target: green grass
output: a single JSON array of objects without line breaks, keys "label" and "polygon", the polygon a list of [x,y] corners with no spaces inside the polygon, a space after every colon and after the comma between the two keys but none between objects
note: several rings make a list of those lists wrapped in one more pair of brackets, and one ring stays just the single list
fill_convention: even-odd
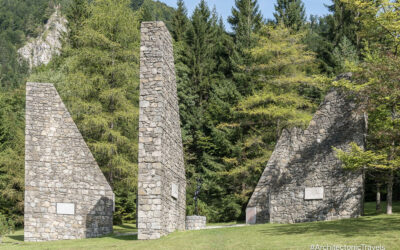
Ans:
[{"label": "green grass", "polygon": [[0,249],[125,249],[247,249],[310,249],[310,245],[315,244],[358,245],[362,244],[375,245],[382,245],[389,249],[400,249],[400,203],[395,204],[393,215],[378,214],[374,213],[374,203],[366,203],[365,216],[357,219],[350,219],[328,222],[318,222],[287,225],[269,224],[232,228],[215,229],[196,231],[177,232],[158,240],[148,241],[138,241],[136,236],[117,236],[116,233],[124,233],[137,231],[134,225],[115,226],[115,234],[100,238],[79,240],[34,243],[23,243],[23,230],[19,230],[14,234],[4,238],[5,243],[1,245]]}]

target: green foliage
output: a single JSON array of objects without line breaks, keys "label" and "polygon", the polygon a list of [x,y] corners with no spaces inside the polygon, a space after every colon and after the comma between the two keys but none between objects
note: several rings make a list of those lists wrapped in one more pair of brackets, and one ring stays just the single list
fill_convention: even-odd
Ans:
[{"label": "green foliage", "polygon": [[71,0],[71,2],[67,9],[66,17],[69,20],[68,25],[69,32],[68,33],[69,42],[71,46],[76,48],[78,45],[78,35],[79,31],[83,28],[84,22],[89,16],[90,15],[88,7],[88,1],[86,0]]},{"label": "green foliage", "polygon": [[355,19],[359,27],[356,34],[362,39],[364,39],[369,42],[369,44],[378,49],[383,49],[397,54],[400,46],[400,22],[399,15],[400,3],[399,1],[387,0],[374,1],[366,0],[340,0],[341,3],[346,5],[348,9],[358,14]]},{"label": "green foliage", "polygon": [[262,20],[263,18],[261,14],[257,0],[235,0],[235,7],[232,8],[232,16],[228,17],[228,21],[231,25],[235,35],[236,43],[238,48],[250,48],[252,41],[252,34],[257,31],[258,31],[261,26]]},{"label": "green foliage", "polygon": [[0,93],[0,121],[1,119],[0,128],[0,213],[4,214],[11,218],[20,226],[23,222],[23,202],[24,196],[23,194],[24,186],[24,111],[25,101],[23,88],[21,88],[5,93]]},{"label": "green foliage", "polygon": [[350,6],[345,1],[339,0],[332,0],[332,4],[328,6],[329,11],[332,13],[329,17],[329,31],[326,35],[329,39],[335,46],[339,44],[343,39],[345,37],[353,44],[358,48],[360,48],[361,42],[360,37],[358,33],[360,29],[360,24],[356,17],[360,15],[358,10],[350,8]]},{"label": "green foliage", "polygon": [[13,233],[15,228],[14,223],[11,219],[7,219],[5,216],[0,213],[0,245],[2,242],[2,238],[6,235],[12,233]]},{"label": "green foliage", "polygon": [[133,10],[135,11],[137,10],[143,5],[144,1],[145,0],[131,0],[131,5],[130,5]]},{"label": "green foliage", "polygon": [[286,26],[292,28],[290,29],[299,30],[305,23],[306,19],[304,5],[302,1],[300,0],[277,0],[277,4],[275,6],[275,11],[274,15],[276,23],[280,23],[281,22]]},{"label": "green foliage", "polygon": [[[282,25],[274,26],[264,25],[254,37],[255,46],[247,51],[251,64],[241,66],[246,69],[252,87],[252,93],[241,97],[230,109],[230,114],[217,125],[217,131],[226,136],[231,143],[228,151],[222,156],[225,171],[221,172],[221,178],[227,183],[226,188],[229,192],[228,199],[221,200],[224,208],[222,215],[230,215],[230,218],[244,218],[243,212],[249,198],[274,148],[276,142],[280,135],[282,129],[297,126],[304,127],[310,120],[313,112],[320,100],[321,91],[316,86],[316,80],[307,73],[314,62],[313,54],[308,51],[302,41],[305,33],[292,34],[290,29],[286,28]],[[240,215],[236,214],[240,210]]]},{"label": "green foliage", "polygon": [[344,168],[350,170],[358,170],[366,168],[375,169],[387,169],[392,167],[394,162],[392,161],[387,161],[388,157],[385,153],[379,154],[375,153],[372,151],[365,151],[361,148],[354,142],[350,144],[351,150],[348,152],[334,148],[337,154],[337,158],[342,162]]},{"label": "green foliage", "polygon": [[320,17],[311,15],[310,19],[310,23],[306,25],[307,29],[307,34],[304,41],[308,49],[315,53],[316,57],[316,62],[320,71],[329,75],[333,73],[336,66],[332,54],[333,49],[334,45],[330,37],[330,32],[331,28],[330,21],[333,17],[330,15]]},{"label": "green foliage", "polygon": [[332,55],[336,65],[337,65],[336,69],[336,73],[340,73],[347,72],[351,71],[359,62],[359,58],[357,50],[346,36],[343,36],[342,40],[340,42],[336,48],[333,51]]},{"label": "green foliage", "polygon": [[[96,0],[89,5],[75,5],[71,7],[88,8],[88,10],[77,9],[74,13],[90,13],[90,15],[79,15],[84,21],[76,20],[82,28],[76,30],[74,43],[64,48],[63,56],[55,60],[49,66],[39,69],[35,75],[31,76],[31,80],[54,82],[61,95],[98,163],[117,196],[116,205],[115,222],[132,221],[136,210],[135,202],[137,187],[137,156],[139,76],[138,68],[139,62],[139,28],[138,16],[129,7],[129,1]],[[77,15],[70,15],[73,19]],[[70,22],[75,22],[72,18]]]},{"label": "green foliage", "polygon": [[315,53],[321,71],[330,75],[345,72],[352,66],[357,63],[360,56],[360,51],[362,43],[359,34],[360,28],[360,24],[357,18],[359,14],[357,10],[350,9],[348,4],[340,0],[332,0],[332,4],[326,7],[332,13],[323,17],[311,16],[310,19],[310,23],[306,25],[309,29],[309,31],[305,41],[310,49]]},{"label": "green foliage", "polygon": [[175,41],[182,41],[185,39],[185,35],[187,31],[188,27],[187,28],[188,25],[187,10],[184,4],[183,0],[178,0],[177,5],[178,6],[173,17],[173,25],[172,23],[173,31],[173,37]]},{"label": "green foliage", "polygon": [[242,66],[244,65],[248,65],[250,61],[250,56],[247,50],[251,48],[256,44],[253,38],[254,33],[258,32],[261,26],[263,17],[260,12],[257,0],[253,0],[249,1],[245,0],[236,0],[234,9],[232,7],[232,15],[228,17],[228,21],[231,25],[234,32],[234,40],[235,38],[234,50],[230,58],[232,69],[233,80],[239,92],[243,95],[246,95],[252,92],[251,80],[248,73]]},{"label": "green foliage", "polygon": [[143,21],[164,21],[167,27],[171,32],[172,29],[172,21],[174,14],[174,9],[163,3],[158,1],[148,0],[144,0],[140,5],[139,9],[140,13],[139,23]]}]

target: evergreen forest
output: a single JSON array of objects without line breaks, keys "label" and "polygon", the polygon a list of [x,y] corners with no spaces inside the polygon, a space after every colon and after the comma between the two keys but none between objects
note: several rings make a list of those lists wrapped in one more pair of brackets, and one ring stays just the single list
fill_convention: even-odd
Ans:
[{"label": "evergreen forest", "polygon": [[[115,224],[132,223],[136,217],[138,162],[139,71],[140,25],[142,21],[165,21],[174,41],[174,51],[187,182],[187,214],[195,213],[193,197],[197,187],[201,185],[198,203],[198,212],[212,222],[244,221],[246,206],[283,130],[295,127],[306,128],[328,90],[334,87],[353,93],[364,104],[369,123],[366,149],[353,145],[350,152],[338,151],[338,156],[348,170],[361,169],[366,173],[366,201],[375,201],[378,193],[388,204],[386,213],[391,214],[391,202],[400,199],[400,1],[382,0],[332,0],[328,6],[329,14],[324,16],[308,16],[302,0],[275,0],[273,19],[266,19],[262,14],[257,0],[236,0],[228,20],[223,20],[217,11],[204,0],[200,0],[193,13],[188,13],[184,0],[177,0],[177,9],[160,2],[148,0],[0,0],[0,213],[13,220],[16,225],[23,225],[24,174],[25,82],[30,81],[54,83],[90,149],[116,195]],[[19,57],[17,50],[42,32],[44,24],[59,5],[68,22],[68,32],[62,39],[63,47],[60,55],[54,56],[49,64],[30,69],[27,63]],[[337,75],[352,72],[352,81],[337,79]]]}]

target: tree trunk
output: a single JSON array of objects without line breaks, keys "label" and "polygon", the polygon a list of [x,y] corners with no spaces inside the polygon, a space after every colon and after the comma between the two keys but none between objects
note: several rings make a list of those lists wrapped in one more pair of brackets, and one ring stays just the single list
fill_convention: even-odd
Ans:
[{"label": "tree trunk", "polygon": [[365,198],[365,184],[366,180],[365,182],[366,173],[365,175],[366,170],[364,167],[362,170],[362,190],[361,205],[360,210],[361,208],[361,216],[364,216],[365,210],[364,212],[365,208],[364,204]]},{"label": "tree trunk", "polygon": [[[389,171],[389,173],[387,183],[387,214],[390,215],[392,214],[392,208],[393,188],[394,170],[392,167]],[[395,152],[396,144],[394,138],[392,141],[392,144],[390,148],[389,161],[394,160],[395,156]],[[391,114],[393,125],[395,125],[395,123],[394,122],[397,116],[396,108],[394,104],[392,107]]]},{"label": "tree trunk", "polygon": [[393,170],[390,170],[388,178],[387,189],[387,214],[390,215],[392,214],[392,205],[393,187]]},{"label": "tree trunk", "polygon": [[[362,169],[362,178],[363,182],[362,187],[362,192],[361,211],[361,215],[364,216],[365,214],[365,192],[366,178],[366,174],[367,168],[364,166]],[[367,112],[363,112],[364,119],[364,123],[365,129],[363,137],[364,143],[364,150],[367,150],[367,144],[368,126],[368,116]]]},{"label": "tree trunk", "polygon": [[377,187],[376,194],[376,211],[377,213],[381,212],[381,197],[380,188],[380,184],[377,184],[376,189]]}]

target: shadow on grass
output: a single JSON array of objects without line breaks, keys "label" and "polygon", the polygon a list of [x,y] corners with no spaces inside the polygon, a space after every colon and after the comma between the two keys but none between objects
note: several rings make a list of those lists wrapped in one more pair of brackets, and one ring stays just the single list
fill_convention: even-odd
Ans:
[{"label": "shadow on grass", "polygon": [[8,235],[7,237],[16,241],[19,241],[24,242],[24,235]]},{"label": "shadow on grass", "polygon": [[110,238],[118,240],[129,241],[134,241],[138,240],[137,237],[137,235],[110,235],[112,236],[107,236],[104,238]]},{"label": "shadow on grass", "polygon": [[[365,216],[372,216],[384,214],[386,213],[386,202],[382,202],[381,205],[381,209],[378,213],[376,210],[376,203],[374,202],[366,202],[365,205],[364,212]],[[393,212],[394,213],[400,213],[400,202],[396,201],[398,202],[393,202],[393,208],[392,206]]]},{"label": "shadow on grass", "polygon": [[335,235],[344,237],[365,236],[377,236],[383,233],[392,231],[400,231],[400,221],[399,216],[393,215],[393,218],[380,216],[372,217],[364,217],[357,219],[346,219],[338,221],[305,223],[286,225],[277,225],[273,227],[261,230],[261,233],[272,236],[275,235],[308,234],[317,235]]},{"label": "shadow on grass", "polygon": [[[375,203],[371,202],[367,202],[365,205],[365,216],[355,219],[346,219],[334,221],[316,222],[307,223],[274,225],[266,229],[260,230],[261,233],[268,235],[280,235],[301,234],[324,235],[335,235],[345,237],[352,237],[361,235],[366,236],[376,236],[386,232],[400,231],[400,202],[395,202],[393,205],[393,215],[384,215],[384,212],[376,213],[375,208]],[[382,205],[382,211],[385,211],[386,205],[384,202]]]},{"label": "shadow on grass", "polygon": [[135,225],[131,224],[124,224],[120,225],[116,225],[117,229],[114,230],[117,231],[121,229],[119,228],[123,229],[130,230],[135,230],[137,229]]}]

